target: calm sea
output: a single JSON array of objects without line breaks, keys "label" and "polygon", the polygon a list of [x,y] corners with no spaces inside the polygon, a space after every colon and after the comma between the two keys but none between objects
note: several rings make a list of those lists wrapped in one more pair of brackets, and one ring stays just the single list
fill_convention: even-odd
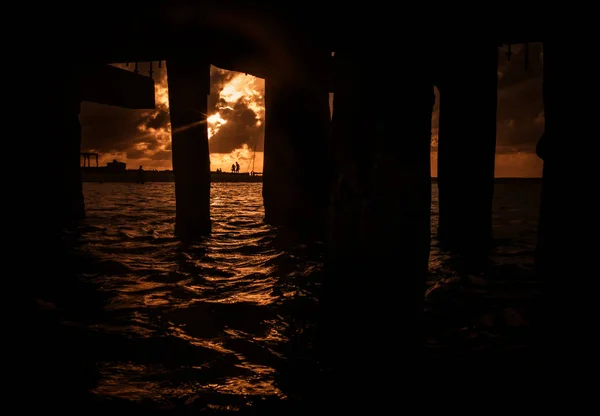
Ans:
[{"label": "calm sea", "polygon": [[[175,204],[173,183],[83,183],[88,217],[80,230],[65,237],[71,285],[79,285],[80,295],[73,297],[53,284],[49,290],[40,289],[39,306],[46,320],[53,323],[50,336],[46,337],[47,349],[73,361],[72,366],[59,365],[73,385],[63,389],[83,389],[98,403],[134,404],[157,409],[183,408],[215,413],[259,406],[275,406],[298,398],[299,392],[286,375],[293,357],[310,367],[311,344],[322,269],[321,244],[294,246],[282,241],[275,230],[264,224],[260,183],[216,183],[212,185],[213,235],[201,244],[185,245],[173,238]],[[461,279],[453,269],[451,256],[438,248],[435,237],[432,242],[427,310],[430,349],[452,345],[474,350],[517,349],[524,344],[529,321],[528,304],[539,288],[533,276],[533,251],[535,247],[540,190],[539,181],[523,180],[496,183],[494,205],[494,231],[497,243],[492,256],[492,266],[486,274]],[[437,226],[437,188],[433,185],[432,230]]]}]

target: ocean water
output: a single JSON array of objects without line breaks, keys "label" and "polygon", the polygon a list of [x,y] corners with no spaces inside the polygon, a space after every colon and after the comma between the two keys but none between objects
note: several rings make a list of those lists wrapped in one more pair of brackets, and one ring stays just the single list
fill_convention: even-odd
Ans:
[{"label": "ocean water", "polygon": [[[41,290],[37,297],[39,310],[54,326],[46,340],[49,349],[73,360],[72,369],[59,364],[73,385],[65,387],[83,390],[97,403],[144,406],[154,409],[190,409],[197,411],[220,413],[260,406],[274,406],[298,399],[301,393],[285,374],[299,367],[309,373],[313,365],[311,341],[314,329],[322,271],[322,248],[320,244],[294,245],[284,240],[276,230],[263,223],[261,183],[213,183],[212,192],[213,234],[201,243],[186,246],[173,237],[175,206],[173,183],[83,183],[88,217],[80,229],[64,237],[70,288]],[[540,288],[533,275],[533,253],[535,249],[540,190],[539,181],[523,180],[496,183],[493,218],[496,241],[488,271],[479,275],[462,277],[453,267],[453,257],[439,248],[433,233],[426,307],[428,349],[513,350],[526,346],[530,319],[530,304]],[[437,188],[433,184],[432,231],[437,227]],[[81,288],[73,297],[72,284]]]}]

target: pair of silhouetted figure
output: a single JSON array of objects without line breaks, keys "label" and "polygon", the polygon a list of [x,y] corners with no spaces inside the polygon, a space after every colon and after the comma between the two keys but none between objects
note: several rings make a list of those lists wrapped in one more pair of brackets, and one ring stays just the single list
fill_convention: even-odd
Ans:
[{"label": "pair of silhouetted figure", "polygon": [[235,164],[232,164],[231,171],[233,173],[239,173],[240,167],[239,163],[236,160]]}]

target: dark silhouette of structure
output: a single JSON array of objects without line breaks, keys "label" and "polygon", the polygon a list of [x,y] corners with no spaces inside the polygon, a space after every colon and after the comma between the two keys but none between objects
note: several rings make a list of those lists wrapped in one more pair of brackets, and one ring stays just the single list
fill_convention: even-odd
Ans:
[{"label": "dark silhouette of structure", "polygon": [[137,174],[138,177],[137,182],[142,184],[145,183],[145,173],[141,164],[138,169]]},{"label": "dark silhouette of structure", "polygon": [[98,168],[98,159],[99,155],[98,153],[82,152],[81,155],[83,159],[83,166],[81,167],[91,167],[91,157],[95,158],[95,167]]},{"label": "dark silhouette of structure", "polygon": [[[584,265],[592,258],[589,247],[578,246],[589,226],[579,212],[586,205],[585,168],[592,163],[577,150],[588,146],[591,135],[583,121],[594,119],[592,106],[585,105],[592,77],[586,50],[563,35],[548,37],[544,18],[523,13],[510,22],[481,19],[482,25],[437,17],[413,10],[410,28],[399,25],[397,15],[375,7],[355,15],[344,9],[316,10],[311,8],[198,2],[151,1],[142,6],[98,9],[93,15],[66,13],[43,22],[37,31],[51,35],[41,38],[36,54],[52,48],[52,56],[75,64],[50,70],[50,76],[31,80],[47,111],[44,147],[63,164],[53,172],[52,206],[36,221],[57,228],[85,217],[79,171],[81,133],[78,118],[80,101],[87,100],[134,108],[153,108],[153,84],[150,78],[105,66],[110,63],[165,60],[167,64],[176,200],[175,233],[184,240],[194,240],[210,233],[210,169],[206,120],[210,64],[266,78],[266,118],[263,196],[266,222],[283,226],[303,238],[325,238],[327,250],[323,319],[325,344],[336,353],[324,358],[344,375],[336,380],[351,389],[358,376],[376,380],[388,371],[400,375],[420,352],[424,285],[428,270],[431,189],[430,166],[431,117],[434,85],[439,88],[441,105],[439,160],[440,238],[474,268],[481,264],[491,241],[491,205],[494,172],[498,47],[505,43],[543,42],[545,124],[543,189],[537,267],[545,289],[541,339],[552,340],[550,348],[576,349],[571,343],[595,345],[582,331],[586,304],[576,286],[561,279],[590,275]],[[396,82],[374,89],[371,66],[394,69]],[[353,330],[377,333],[378,343],[353,341]],[[567,47],[582,60],[578,63],[559,56]],[[378,397],[393,397],[392,386],[377,391]],[[329,117],[328,94],[334,92],[333,119]],[[578,138],[578,146],[562,146],[569,137]],[[49,24],[63,28],[61,34],[45,30]],[[364,299],[370,307],[356,308],[356,299]],[[428,29],[426,33],[415,33],[414,26]],[[401,357],[391,364],[385,356]],[[458,35],[455,28],[462,27],[466,35]],[[559,288],[562,307],[556,307]],[[464,51],[457,48],[460,40],[465,42]],[[61,37],[74,34],[69,43]]]},{"label": "dark silhouette of structure", "polygon": [[120,162],[115,159],[111,162],[107,162],[106,169],[108,171],[112,171],[117,172],[126,170],[126,163],[124,162]]}]

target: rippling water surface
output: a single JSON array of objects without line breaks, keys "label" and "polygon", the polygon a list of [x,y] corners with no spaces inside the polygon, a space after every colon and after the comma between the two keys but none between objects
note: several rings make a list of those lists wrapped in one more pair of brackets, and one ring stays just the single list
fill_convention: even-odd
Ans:
[{"label": "rippling water surface", "polygon": [[[266,401],[282,402],[294,395],[289,379],[281,376],[291,366],[311,367],[311,329],[314,325],[321,272],[321,248],[319,243],[297,246],[283,240],[276,231],[262,222],[263,210],[260,183],[216,183],[212,185],[213,234],[200,244],[186,245],[173,238],[175,201],[173,183],[111,184],[84,183],[84,190],[88,217],[80,233],[72,238],[71,249],[79,260],[77,272],[80,279],[91,283],[100,293],[101,313],[86,315],[81,310],[64,319],[84,332],[85,354],[93,363],[95,378],[91,390],[99,397],[170,407],[185,406],[206,410],[235,410]],[[494,207],[494,231],[499,243],[493,255],[493,266],[486,275],[461,278],[452,267],[452,256],[439,250],[434,238],[430,262],[431,275],[428,294],[428,314],[431,323],[429,345],[434,349],[459,340],[461,344],[475,348],[517,348],[528,323],[526,304],[537,286],[531,276],[539,200],[539,184],[532,182],[496,184]],[[437,226],[437,193],[434,185],[432,228]],[[289,358],[295,354],[297,358],[292,365]]]}]

